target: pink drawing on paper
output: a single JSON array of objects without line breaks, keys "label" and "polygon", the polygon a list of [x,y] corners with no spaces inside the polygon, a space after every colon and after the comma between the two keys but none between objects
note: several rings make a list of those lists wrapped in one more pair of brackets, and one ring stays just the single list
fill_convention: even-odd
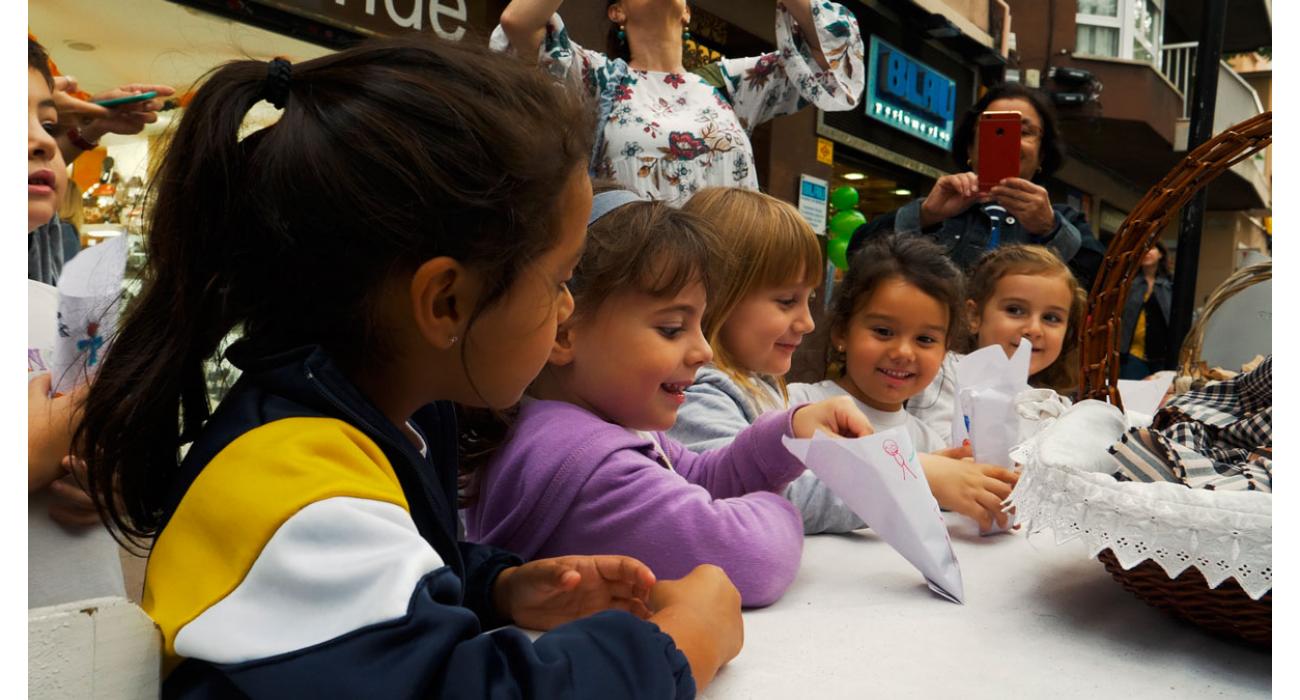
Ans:
[{"label": "pink drawing on paper", "polygon": [[882,443],[882,447],[886,454],[892,457],[901,469],[903,473],[902,477],[905,481],[910,473],[912,478],[919,478],[910,468],[901,453],[900,447],[896,441],[892,440],[886,440]]}]

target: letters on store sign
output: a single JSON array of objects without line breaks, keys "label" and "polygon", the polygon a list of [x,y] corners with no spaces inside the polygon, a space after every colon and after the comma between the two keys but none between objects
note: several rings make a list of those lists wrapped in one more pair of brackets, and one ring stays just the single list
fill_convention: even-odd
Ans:
[{"label": "letters on store sign", "polygon": [[955,91],[951,81],[898,51],[883,47],[881,52],[886,60],[882,62],[886,74],[883,81],[887,92],[911,106],[944,120],[951,119],[954,114]]},{"label": "letters on store sign", "polygon": [[[428,28],[433,30],[440,38],[451,40],[459,40],[465,35],[465,24],[468,18],[466,0],[383,0],[383,14],[378,10],[378,0],[334,0],[334,4],[352,11],[343,14],[354,15],[363,3],[365,15],[381,19],[384,15],[398,29],[421,31],[425,30],[425,19],[426,13],[428,18]],[[381,34],[391,34],[391,31],[384,31],[382,27],[367,25]],[[448,30],[444,25],[445,19],[456,23],[453,30]],[[399,10],[394,6],[399,4],[409,8],[405,11]]]}]

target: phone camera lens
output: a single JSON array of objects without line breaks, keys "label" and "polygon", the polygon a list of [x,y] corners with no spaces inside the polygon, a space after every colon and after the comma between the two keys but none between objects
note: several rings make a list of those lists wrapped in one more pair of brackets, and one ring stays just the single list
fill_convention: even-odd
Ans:
[{"label": "phone camera lens", "polygon": [[1005,134],[1005,130],[1000,127],[996,129],[996,135],[1001,136]]}]

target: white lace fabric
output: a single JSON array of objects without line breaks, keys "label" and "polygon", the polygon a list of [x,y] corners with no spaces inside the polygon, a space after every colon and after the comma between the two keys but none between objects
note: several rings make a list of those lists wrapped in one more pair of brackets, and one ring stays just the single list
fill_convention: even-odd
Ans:
[{"label": "white lace fabric", "polygon": [[1097,401],[1084,401],[1050,422],[1033,437],[1017,446],[1011,456],[1025,468],[1007,503],[1016,509],[1015,522],[1024,525],[1031,535],[1051,528],[1058,544],[1081,538],[1091,558],[1110,548],[1125,571],[1150,558],[1173,579],[1190,566],[1199,570],[1212,589],[1230,577],[1255,601],[1271,590],[1271,494],[1257,491],[1223,492],[1190,489],[1179,484],[1120,482],[1104,470],[1107,460],[1114,461],[1106,451],[1128,425],[1116,408]]}]

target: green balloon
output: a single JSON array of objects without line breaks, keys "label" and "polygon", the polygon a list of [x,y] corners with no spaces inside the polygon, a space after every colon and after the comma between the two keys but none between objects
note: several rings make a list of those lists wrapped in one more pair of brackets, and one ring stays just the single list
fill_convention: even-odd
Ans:
[{"label": "green balloon", "polygon": [[847,238],[831,238],[827,244],[827,254],[829,259],[834,266],[841,270],[846,270],[848,266],[847,259],[847,248],[849,242]]},{"label": "green balloon", "polygon": [[843,239],[847,241],[859,227],[867,222],[866,217],[860,212],[855,210],[837,212],[831,219],[828,227],[834,237]]},{"label": "green balloon", "polygon": [[848,186],[842,186],[831,192],[831,202],[837,211],[842,212],[848,211],[854,209],[858,203],[859,199],[859,194],[855,188]]}]

